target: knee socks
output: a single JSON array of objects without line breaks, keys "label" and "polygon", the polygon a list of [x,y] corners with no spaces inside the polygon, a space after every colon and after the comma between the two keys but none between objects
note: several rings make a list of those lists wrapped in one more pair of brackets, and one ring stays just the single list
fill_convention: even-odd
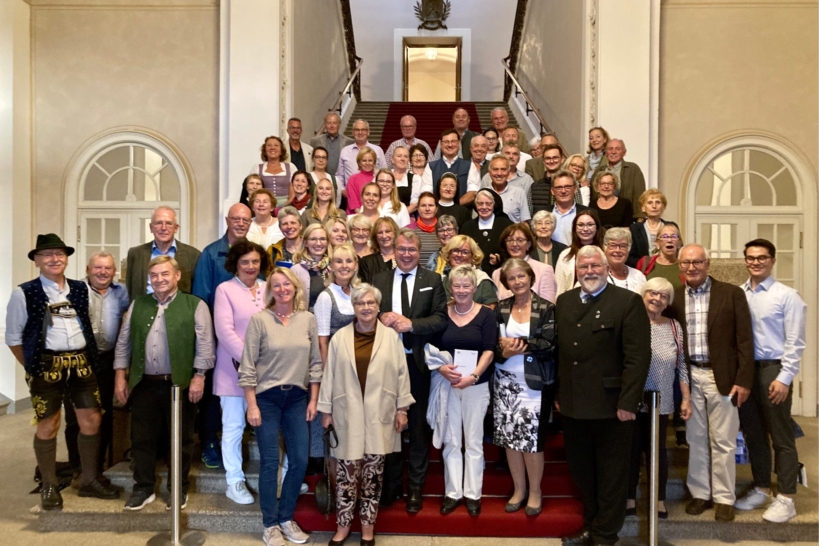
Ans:
[{"label": "knee socks", "polygon": [[34,441],[34,449],[42,480],[42,484],[57,486],[58,482],[56,472],[56,460],[57,442],[56,438],[45,440],[38,438],[35,434]]},{"label": "knee socks", "polygon": [[99,465],[99,451],[100,437],[99,433],[89,436],[79,433],[78,436],[78,449],[82,466],[82,473],[81,484],[85,485],[97,478]]}]

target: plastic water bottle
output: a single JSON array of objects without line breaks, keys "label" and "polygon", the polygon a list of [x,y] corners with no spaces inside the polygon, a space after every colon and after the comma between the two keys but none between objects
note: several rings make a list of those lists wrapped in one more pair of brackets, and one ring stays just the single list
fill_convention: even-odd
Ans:
[{"label": "plastic water bottle", "polygon": [[743,432],[739,430],[737,438],[737,447],[736,451],[735,460],[736,464],[749,464],[749,459],[748,450],[744,440]]}]

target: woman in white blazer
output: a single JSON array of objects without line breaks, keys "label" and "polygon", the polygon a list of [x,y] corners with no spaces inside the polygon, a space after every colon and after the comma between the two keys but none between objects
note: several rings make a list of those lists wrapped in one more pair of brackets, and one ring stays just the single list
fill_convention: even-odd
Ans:
[{"label": "woman in white blazer", "polygon": [[334,426],[338,436],[338,445],[333,450],[333,456],[338,460],[336,494],[337,530],[329,546],[341,546],[349,534],[360,484],[361,543],[365,546],[374,544],[373,534],[383,479],[385,455],[401,450],[400,433],[407,425],[407,409],[414,401],[411,392],[404,347],[396,332],[377,323],[382,293],[377,288],[365,283],[352,289],[351,298],[356,319],[340,330],[331,338],[318,404],[324,427]]}]

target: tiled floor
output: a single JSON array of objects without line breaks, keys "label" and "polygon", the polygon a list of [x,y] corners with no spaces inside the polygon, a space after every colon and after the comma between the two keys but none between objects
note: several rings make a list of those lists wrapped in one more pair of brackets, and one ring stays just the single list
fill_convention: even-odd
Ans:
[{"label": "tiled floor", "polygon": [[[40,533],[35,528],[36,519],[28,510],[38,502],[38,497],[27,494],[34,486],[32,475],[35,464],[32,446],[33,429],[29,424],[33,414],[30,410],[19,414],[0,417],[0,490],[2,501],[0,505],[0,545],[27,546],[42,546],[50,544],[62,546],[143,546],[152,537],[152,533],[98,533],[89,528],[89,533]],[[483,546],[528,545],[549,546],[561,544],[558,539],[511,539],[410,536],[392,536],[378,535],[378,546]],[[817,461],[817,419],[798,418],[799,422],[805,430],[807,437],[800,441],[800,460],[807,465],[809,476],[809,483],[815,490],[819,476],[819,465]],[[207,536],[207,545],[241,546],[261,544],[261,536],[227,534],[211,534]],[[704,546],[715,542],[703,540],[676,540],[672,543],[679,546]],[[311,543],[324,544],[332,537],[326,533],[315,533],[311,539]],[[736,546],[761,546],[769,543],[762,541],[732,543]],[[59,459],[66,460],[61,438]],[[358,535],[354,535],[348,543],[352,546],[357,543]],[[813,446],[807,451],[804,446]],[[809,543],[790,543],[808,545]]]}]

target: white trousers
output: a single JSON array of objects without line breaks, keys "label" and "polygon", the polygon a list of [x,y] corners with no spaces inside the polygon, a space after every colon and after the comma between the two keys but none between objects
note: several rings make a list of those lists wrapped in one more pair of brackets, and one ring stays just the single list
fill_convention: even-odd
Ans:
[{"label": "white trousers", "polygon": [[220,396],[222,411],[222,432],[221,445],[223,464],[226,471],[226,480],[229,487],[245,480],[245,476],[242,467],[243,460],[242,453],[242,440],[246,422],[247,403],[244,396]]},{"label": "white trousers", "polygon": [[739,414],[730,397],[721,395],[718,390],[714,377],[713,370],[700,368],[691,365],[691,401],[692,415],[686,426],[686,434],[689,445],[689,463],[687,485],[693,497],[733,506],[736,499],[735,487],[736,475],[735,457],[737,436],[739,428]]},{"label": "white trousers", "polygon": [[[462,389],[452,389],[448,399],[447,411],[448,415],[448,431],[452,441],[444,445],[443,454],[444,460],[446,496],[457,500],[465,496],[470,499],[480,499],[482,490],[484,457],[483,448],[483,423],[490,401],[489,386],[487,382]],[[461,450],[465,445],[465,458]]]}]

